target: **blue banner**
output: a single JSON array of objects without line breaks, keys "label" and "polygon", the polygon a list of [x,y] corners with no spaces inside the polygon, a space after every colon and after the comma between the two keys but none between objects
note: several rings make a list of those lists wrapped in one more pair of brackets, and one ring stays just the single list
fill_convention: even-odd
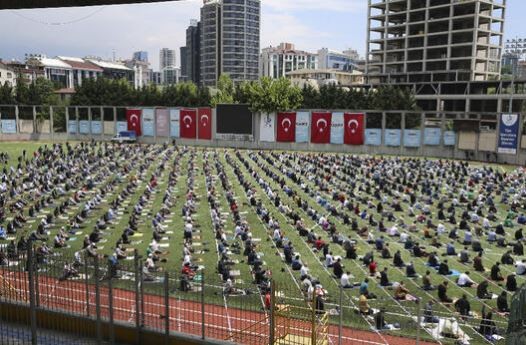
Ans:
[{"label": "blue banner", "polygon": [[296,143],[305,143],[309,142],[310,135],[309,131],[310,117],[310,113],[308,112],[297,112],[296,117]]},{"label": "blue banner", "polygon": [[150,137],[154,136],[154,109],[152,108],[144,108],[142,111],[142,135],[145,136],[150,136]]},{"label": "blue banner", "polygon": [[170,136],[175,138],[179,138],[180,136],[180,110],[178,109],[170,109]]},{"label": "blue banner", "polygon": [[381,146],[382,142],[382,130],[380,129],[365,129],[365,143],[366,145],[375,146]]},{"label": "blue banner", "polygon": [[445,131],[444,134],[444,146],[455,146],[456,144],[456,133],[453,131]]},{"label": "blue banner", "polygon": [[384,134],[385,136],[384,141],[386,146],[400,146],[401,142],[401,130],[399,129],[386,129]]},{"label": "blue banner", "polygon": [[436,146],[440,145],[441,139],[441,128],[431,127],[429,128],[425,128],[424,131],[424,144],[427,145],[432,146]]},{"label": "blue banner", "polygon": [[68,133],[71,134],[76,134],[78,133],[78,129],[77,122],[76,120],[69,120],[68,123]]},{"label": "blue banner", "polygon": [[517,154],[519,127],[519,120],[520,116],[517,114],[501,114],[500,119],[499,135],[498,144],[498,153],[511,154]]},{"label": "blue banner", "polygon": [[116,133],[119,133],[123,131],[127,131],[127,122],[125,121],[117,121],[116,124]]},{"label": "blue banner", "polygon": [[1,133],[8,134],[16,134],[16,120],[8,119],[2,119],[0,125]]},{"label": "blue banner", "polygon": [[405,129],[403,138],[405,148],[406,147],[420,147],[421,145],[421,130],[419,129]]},{"label": "blue banner", "polygon": [[90,132],[90,124],[88,120],[80,120],[79,123],[79,133],[82,134],[89,134]]},{"label": "blue banner", "polygon": [[344,114],[340,112],[336,112],[338,113],[332,113],[331,125],[330,142],[332,144],[343,144],[344,138]]},{"label": "blue banner", "polygon": [[98,135],[102,134],[102,121],[91,121],[91,133],[94,134],[98,134]]}]

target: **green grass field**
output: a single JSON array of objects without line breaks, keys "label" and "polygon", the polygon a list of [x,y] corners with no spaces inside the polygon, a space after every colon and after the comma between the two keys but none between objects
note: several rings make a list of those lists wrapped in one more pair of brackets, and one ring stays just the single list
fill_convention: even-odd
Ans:
[{"label": "green grass field", "polygon": [[[289,297],[301,300],[303,295],[300,287],[299,274],[284,263],[271,237],[272,233],[257,215],[235,173],[233,164],[237,166],[243,178],[251,184],[258,198],[280,224],[285,237],[292,241],[303,262],[309,265],[311,275],[318,278],[328,293],[328,307],[333,308],[338,304],[340,291],[339,282],[323,263],[323,258],[295,230],[290,218],[276,207],[252,174],[257,173],[281,199],[282,203],[301,217],[308,229],[314,229],[327,243],[331,242],[328,233],[321,230],[315,221],[289,197],[276,181],[264,173],[269,171],[280,177],[293,192],[319,213],[327,215],[327,210],[282,172],[287,167],[274,156],[272,165],[263,158],[272,156],[273,152],[251,152],[258,157],[257,162],[252,159],[249,151],[239,151],[240,156],[248,163],[248,169],[232,150],[191,149],[188,153],[173,152],[169,155],[167,167],[158,177],[158,187],[147,205],[139,226],[139,233],[127,247],[132,252],[134,248],[144,257],[151,238],[151,217],[161,208],[170,172],[175,163],[180,167],[174,190],[176,194],[171,216],[165,225],[168,232],[162,242],[167,253],[160,265],[164,271],[179,273],[182,261],[184,221],[180,215],[188,187],[188,166],[194,162],[194,190],[198,200],[193,218],[199,230],[199,238],[195,239],[201,245],[194,247],[200,253],[193,256],[195,261],[204,267],[206,302],[262,310],[262,302],[259,296],[253,295],[244,299],[232,298],[225,301],[219,293],[222,282],[216,271],[218,256],[207,197],[207,189],[204,168],[207,164],[214,176],[213,183],[221,209],[230,245],[234,242],[232,236],[235,225],[224,190],[217,176],[216,162],[221,163],[243,218],[249,223],[253,238],[259,239],[258,250],[264,263],[270,270],[277,287]],[[379,297],[369,302],[373,308],[387,308],[387,322],[399,322],[403,329],[392,334],[414,337],[416,333],[416,324],[413,319],[417,314],[415,302],[395,301],[392,290],[382,288],[374,278],[370,278],[369,290]],[[115,243],[126,226],[130,212],[144,190],[148,180],[159,164],[159,155],[150,154],[133,162],[135,167],[142,162],[148,166],[139,186],[129,200],[118,212],[118,218],[105,233],[99,252],[106,255],[113,253]],[[431,269],[434,286],[445,280],[449,280],[449,297],[457,298],[464,294],[468,296],[475,319],[461,324],[462,330],[471,337],[471,344],[484,344],[488,342],[476,332],[482,307],[488,310],[496,308],[495,300],[477,300],[474,288],[461,288],[456,285],[453,277],[440,276]],[[105,199],[98,209],[90,215],[80,231],[68,243],[68,247],[55,250],[65,259],[81,248],[83,236],[90,232],[98,218],[104,214],[109,204],[127,184],[124,178]],[[420,289],[421,279],[407,279],[404,271],[393,267],[391,259],[382,259],[377,252],[375,256],[379,270],[388,267],[390,281],[404,281],[411,294],[425,301],[437,298],[436,291],[427,292]],[[329,191],[320,190],[319,186],[307,176],[300,176],[307,187],[330,204],[338,207],[337,201],[333,201],[329,190],[345,190],[347,185],[345,173],[337,169],[326,183]],[[352,289],[343,291],[344,324],[368,330],[371,322],[352,311],[358,304],[358,290]],[[10,160],[7,166],[14,165],[24,149],[30,158],[41,143],[0,143],[0,151],[9,153]],[[342,222],[341,218],[328,216],[340,233],[356,241],[359,257],[374,248]],[[230,258],[239,263],[234,266],[241,274],[235,279],[238,286],[256,289],[245,256],[232,254]],[[422,275],[427,269],[424,259],[411,257],[402,244],[386,236],[392,254],[400,248],[405,262],[413,260],[418,274]],[[499,261],[504,249],[489,244],[483,236],[480,241],[487,250],[482,258],[487,271],[495,261]],[[353,281],[360,282],[369,275],[367,269],[359,260],[343,259],[344,267],[354,276]],[[469,270],[471,278],[478,283],[488,279],[490,272],[480,273],[450,257],[448,261],[451,269],[461,272]],[[438,303],[433,307],[437,316],[451,317],[456,314],[452,306]],[[429,249],[430,240],[423,237],[423,225],[418,225],[418,232],[411,234]],[[496,199],[499,220],[505,219],[510,208]],[[67,219],[58,218],[51,228],[50,242],[60,227],[67,224]],[[24,228],[18,230],[17,237],[35,230],[38,222],[24,224]],[[489,291],[497,295],[506,289],[504,285],[490,281]],[[299,154],[289,163],[293,166],[306,166],[305,155]],[[507,316],[495,314],[493,318],[500,328],[505,329]],[[345,252],[341,246],[332,243],[330,247],[334,254],[345,258]],[[411,225],[413,220],[405,213],[397,213],[396,217]],[[504,277],[515,270],[513,266],[500,265]],[[507,228],[507,239],[511,240],[518,226],[515,221],[513,228]],[[153,292],[161,292],[161,284],[150,284],[147,289]],[[512,172],[514,167],[491,165],[506,172]],[[199,294],[190,292],[181,298],[197,299]],[[115,286],[131,288],[130,282],[120,281]],[[377,219],[381,219],[374,207],[367,210]],[[100,185],[110,182],[115,176],[107,175]],[[425,340],[433,337],[422,330],[421,335]],[[360,195],[374,201],[371,195],[360,191]],[[326,154],[319,157],[343,157],[342,155]],[[132,267],[132,260],[121,263],[126,267]],[[369,224],[357,217],[360,227]],[[524,283],[524,277],[517,277],[519,286]],[[210,154],[206,157],[206,152],[217,152],[217,158]],[[431,211],[434,217],[437,212],[434,204]],[[354,176],[359,184],[363,176]],[[352,218],[357,216],[341,208]],[[482,167],[481,163],[474,163],[472,167]],[[444,243],[448,240],[445,236],[439,240]],[[337,323],[339,317],[334,317],[331,322]],[[74,206],[80,211],[83,204]],[[457,253],[462,247],[457,243]],[[55,274],[59,274],[60,268],[56,268]],[[392,222],[385,222],[388,228]],[[445,252],[443,246],[438,252]],[[445,224],[448,230],[452,226]],[[446,339],[442,342],[454,342]]]}]

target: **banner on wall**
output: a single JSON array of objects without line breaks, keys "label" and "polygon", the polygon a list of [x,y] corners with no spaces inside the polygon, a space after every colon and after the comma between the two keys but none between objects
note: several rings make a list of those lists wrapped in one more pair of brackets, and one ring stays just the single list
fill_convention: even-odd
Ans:
[{"label": "banner on wall", "polygon": [[297,143],[308,143],[309,141],[309,132],[310,116],[309,112],[297,112],[296,114],[295,137],[296,144]]},{"label": "banner on wall", "polygon": [[326,144],[330,143],[331,135],[331,113],[323,113],[318,112],[312,113],[311,134],[311,142],[319,144]]},{"label": "banner on wall", "polygon": [[170,136],[174,138],[179,138],[180,136],[180,110],[178,109],[170,109]]},{"label": "banner on wall", "polygon": [[142,112],[141,109],[127,109],[126,112],[127,126],[127,130],[130,131],[135,131],[135,132],[137,136],[141,136],[142,135],[141,126],[141,116]]},{"label": "banner on wall", "polygon": [[180,109],[180,137],[190,139],[196,139],[196,128],[197,130],[196,119],[197,111],[194,109]]},{"label": "banner on wall", "polygon": [[78,124],[76,120],[69,120],[68,123],[68,133],[71,134],[77,134],[78,132]]},{"label": "banner on wall", "polygon": [[295,112],[282,112],[277,114],[277,121],[276,128],[277,126],[276,140],[279,142],[296,142],[296,134],[297,124],[296,120],[297,116]]},{"label": "banner on wall", "polygon": [[399,129],[386,129],[385,132],[385,137],[384,141],[386,146],[400,146],[401,142],[401,130]]},{"label": "banner on wall", "polygon": [[419,129],[405,129],[403,138],[405,148],[406,147],[411,147],[415,148],[421,146],[421,130]]},{"label": "banner on wall", "polygon": [[424,145],[432,146],[436,146],[440,145],[441,137],[441,128],[433,127],[429,127],[424,129]]},{"label": "banner on wall", "polygon": [[260,122],[259,129],[260,137],[260,141],[265,142],[275,142],[276,137],[275,134],[276,121],[276,117],[274,113],[260,113]]},{"label": "banner on wall", "polygon": [[198,138],[205,140],[212,140],[212,108],[198,108]]},{"label": "banner on wall", "polygon": [[332,144],[343,144],[344,140],[344,114],[340,112],[335,112],[337,113],[332,113],[331,125],[330,142]]},{"label": "banner on wall", "polygon": [[170,129],[169,110],[166,108],[159,108],[155,109],[155,114],[156,120],[155,127],[156,135],[162,137],[169,137],[170,135]]},{"label": "banner on wall", "polygon": [[155,135],[154,122],[154,117],[155,109],[153,108],[144,108],[142,111],[142,135],[145,136],[153,137]]},{"label": "banner on wall", "polygon": [[443,140],[444,138],[444,146],[455,146],[456,144],[456,133],[453,131],[446,131],[445,130]]},{"label": "banner on wall", "polygon": [[519,123],[520,123],[518,114],[501,114],[500,119],[499,133],[498,146],[498,153],[509,154],[517,154],[518,141],[519,129]]},{"label": "banner on wall", "polygon": [[344,116],[344,143],[350,145],[364,145],[364,114],[353,114],[345,113]]},{"label": "banner on wall", "polygon": [[0,123],[0,132],[6,134],[16,134],[16,120],[12,119],[2,119]]},{"label": "banner on wall", "polygon": [[90,132],[90,122],[87,120],[80,120],[79,123],[79,133],[82,134],[89,134]]},{"label": "banner on wall", "polygon": [[91,121],[91,133],[94,134],[98,135],[102,134],[102,121]]},{"label": "banner on wall", "polygon": [[365,130],[365,143],[366,145],[375,146],[381,146],[382,144],[382,129],[370,128],[366,129]]},{"label": "banner on wall", "polygon": [[116,132],[119,133],[123,131],[127,131],[127,122],[125,121],[117,121],[116,124]]}]

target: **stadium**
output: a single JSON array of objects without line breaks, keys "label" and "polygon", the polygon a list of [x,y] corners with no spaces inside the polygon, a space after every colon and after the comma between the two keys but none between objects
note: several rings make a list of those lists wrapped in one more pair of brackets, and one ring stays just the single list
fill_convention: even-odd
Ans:
[{"label": "stadium", "polygon": [[[465,131],[450,119],[402,112],[400,129],[384,128],[389,111],[381,114],[364,111],[293,111],[254,115],[245,105],[220,105],[216,108],[73,107],[48,110],[45,121],[34,121],[21,106],[2,107],[0,208],[1,344],[37,343],[180,343],[309,344],[504,343],[510,318],[521,314],[520,295],[513,297],[523,283],[525,271],[522,230],[525,223],[525,169],[512,165],[464,160],[469,143],[478,156],[478,148],[492,146],[480,133]],[[500,132],[494,135],[491,161],[521,163],[525,152],[518,147],[522,127],[501,115]],[[138,143],[115,143],[109,139],[127,129],[138,134]],[[421,120],[417,128],[406,129],[404,121],[412,116]],[[67,124],[57,131],[55,116],[64,116]]]}]

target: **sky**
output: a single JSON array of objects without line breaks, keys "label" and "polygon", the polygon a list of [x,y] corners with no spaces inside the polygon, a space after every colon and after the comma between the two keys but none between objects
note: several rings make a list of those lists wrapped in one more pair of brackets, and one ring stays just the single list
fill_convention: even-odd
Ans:
[{"label": "sky", "polygon": [[[131,58],[133,51],[146,50],[153,68],[158,69],[159,50],[165,47],[177,50],[177,65],[179,65],[179,47],[185,45],[185,31],[191,19],[198,19],[202,0],[184,0],[160,3],[57,9],[13,10],[0,10],[0,30],[2,37],[0,48],[0,58],[7,60],[16,59],[23,60],[25,53],[45,54],[49,57],[60,55],[82,57],[90,55],[111,59],[115,51],[116,58]],[[297,49],[314,52],[323,47],[341,51],[350,48],[357,49],[362,57],[366,51],[367,0],[262,0],[261,48],[285,42],[295,43]],[[526,0],[507,0],[505,38],[526,37],[526,30],[521,30],[523,15],[526,11]]]}]

